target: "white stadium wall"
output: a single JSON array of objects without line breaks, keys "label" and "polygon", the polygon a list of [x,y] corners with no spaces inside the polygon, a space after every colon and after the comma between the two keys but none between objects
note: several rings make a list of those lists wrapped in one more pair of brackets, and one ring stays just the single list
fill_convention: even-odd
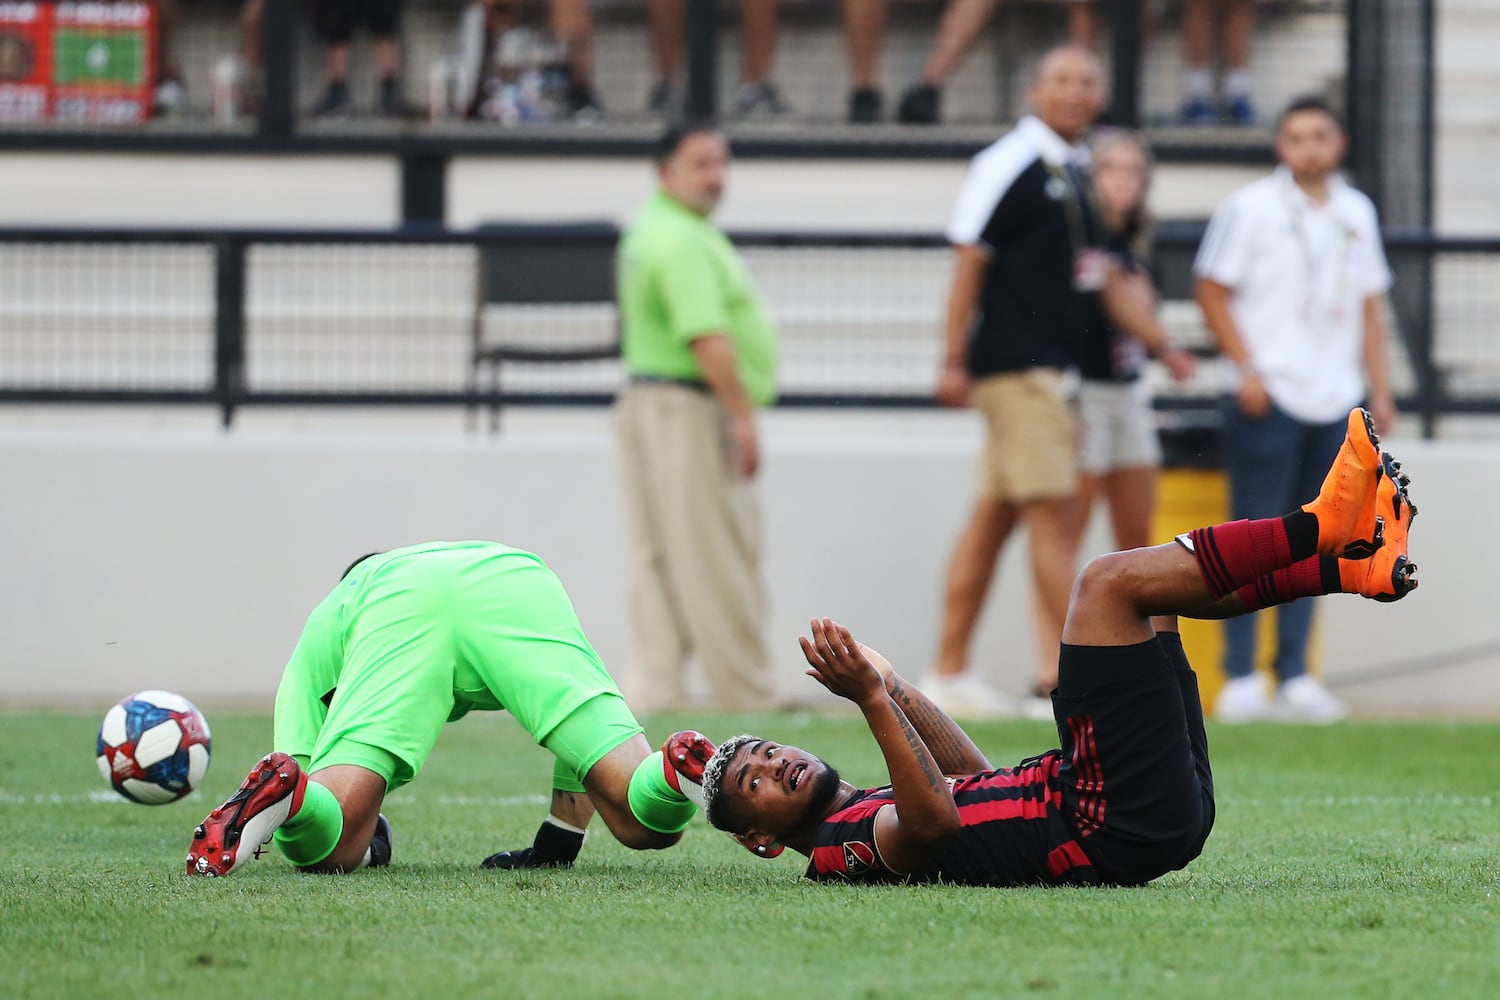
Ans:
[{"label": "white stadium wall", "polygon": [[[247,413],[232,435],[213,429],[210,415],[165,417],[161,426],[107,431],[74,428],[48,413],[31,426],[12,418],[0,432],[0,587],[6,642],[0,656],[0,704],[106,704],[137,688],[167,688],[206,704],[269,706],[280,669],[306,614],[352,558],[367,551],[430,538],[492,537],[540,552],[562,577],[596,646],[617,676],[626,671],[625,558],[615,461],[605,412],[508,418],[506,434],[464,436],[453,413],[437,417],[440,433],[380,432],[379,426],[409,426],[412,416],[374,416],[355,431],[305,429],[293,416]],[[978,429],[967,414],[772,414],[767,418],[763,491],[772,615],[768,627],[780,688],[789,699],[828,706],[832,702],[801,675],[795,638],[812,614],[839,617],[913,673],[922,673],[934,643],[941,572],[969,498]],[[1500,715],[1500,617],[1493,612],[1493,498],[1500,493],[1500,456],[1493,447],[1397,440],[1422,511],[1413,535],[1423,588],[1398,606],[1334,597],[1323,602],[1322,661],[1330,682],[1364,715]],[[1023,547],[1012,544],[984,620],[975,659],[999,686],[1019,694],[1028,680],[1034,649],[1027,611]],[[1097,519],[1088,545],[1098,552],[1104,536]]]},{"label": "white stadium wall", "polygon": [[[318,155],[280,156],[20,153],[0,157],[0,190],[26,191],[26,198],[0,199],[0,225],[141,226],[386,227],[400,223],[400,174],[394,157]],[[940,232],[944,225],[966,168],[962,160],[894,160],[851,167],[847,162],[746,159],[736,163],[718,221],[731,229],[811,229]],[[449,164],[447,222],[458,229],[493,220],[554,221],[629,218],[654,186],[651,164],[644,158],[486,157],[457,157]],[[1152,209],[1161,218],[1206,218],[1227,193],[1265,173],[1261,168],[1162,165],[1153,188]]]}]

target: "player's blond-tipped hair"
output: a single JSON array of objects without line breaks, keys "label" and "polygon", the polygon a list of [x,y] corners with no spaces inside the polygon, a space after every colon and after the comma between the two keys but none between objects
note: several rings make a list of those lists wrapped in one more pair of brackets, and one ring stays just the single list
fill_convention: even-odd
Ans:
[{"label": "player's blond-tipped hair", "polygon": [[721,743],[705,765],[702,778],[704,812],[711,825],[718,829],[733,833],[740,832],[729,829],[725,824],[724,810],[716,807],[724,776],[730,761],[742,746],[760,739],[752,734],[740,734]]}]

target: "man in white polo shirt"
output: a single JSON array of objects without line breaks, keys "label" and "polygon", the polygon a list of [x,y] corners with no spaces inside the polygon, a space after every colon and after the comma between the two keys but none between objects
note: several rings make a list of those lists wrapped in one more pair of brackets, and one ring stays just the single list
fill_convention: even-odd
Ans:
[{"label": "man in white polo shirt", "polygon": [[[1296,505],[1296,497],[1315,494],[1324,471],[1340,446],[1349,409],[1364,400],[1382,434],[1391,432],[1397,415],[1387,375],[1382,299],[1391,282],[1373,203],[1335,174],[1348,144],[1342,126],[1326,102],[1316,97],[1293,100],[1281,117],[1274,147],[1281,164],[1273,175],[1238,190],[1215,211],[1195,260],[1196,297],[1221,352],[1231,364],[1223,409],[1223,449],[1234,519],[1266,517]],[[1225,684],[1215,712],[1223,722],[1275,716],[1328,723],[1344,716],[1346,706],[1304,671],[1314,604],[1306,599],[1278,608],[1275,671],[1280,684],[1274,703],[1254,672],[1255,620],[1251,615],[1225,622]]]}]

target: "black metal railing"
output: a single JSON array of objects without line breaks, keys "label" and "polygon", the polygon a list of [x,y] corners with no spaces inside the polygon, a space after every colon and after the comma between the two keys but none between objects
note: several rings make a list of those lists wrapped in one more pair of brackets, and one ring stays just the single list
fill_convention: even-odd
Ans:
[{"label": "black metal railing", "polygon": [[[612,224],[489,226],[467,231],[415,228],[392,230],[0,229],[0,402],[212,404],[229,426],[238,407],[261,405],[453,405],[475,407],[606,404],[620,380],[608,262],[617,233]],[[733,233],[783,330],[782,407],[929,407],[951,251],[937,233]],[[1491,335],[1490,319],[1500,299],[1500,238],[1439,238],[1426,232],[1387,231],[1386,246],[1397,281],[1391,297],[1403,410],[1420,415],[1429,436],[1443,415],[1500,412],[1500,344]],[[1209,354],[1191,297],[1191,263],[1203,226],[1181,223],[1161,226],[1155,248],[1164,301],[1180,336]],[[1162,387],[1159,408],[1211,421],[1218,387],[1210,373],[1185,387]],[[482,354],[517,359],[480,373]],[[516,349],[495,352],[496,337]]]}]

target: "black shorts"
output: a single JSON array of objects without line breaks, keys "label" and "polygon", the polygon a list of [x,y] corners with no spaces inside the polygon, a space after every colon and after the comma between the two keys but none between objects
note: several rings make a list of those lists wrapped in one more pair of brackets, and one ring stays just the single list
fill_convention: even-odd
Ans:
[{"label": "black shorts", "polygon": [[343,44],[351,41],[354,30],[362,25],[368,28],[372,35],[379,37],[393,36],[398,33],[402,0],[317,0],[314,11],[315,26],[319,38],[326,43]]},{"label": "black shorts", "polygon": [[1176,633],[1163,633],[1153,640],[1132,646],[1061,646],[1058,687],[1051,695],[1064,757],[1059,776],[1063,784],[1063,811],[1079,832],[1079,841],[1103,882],[1140,885],[1189,863],[1200,854],[1215,818],[1213,782],[1197,682]]}]

